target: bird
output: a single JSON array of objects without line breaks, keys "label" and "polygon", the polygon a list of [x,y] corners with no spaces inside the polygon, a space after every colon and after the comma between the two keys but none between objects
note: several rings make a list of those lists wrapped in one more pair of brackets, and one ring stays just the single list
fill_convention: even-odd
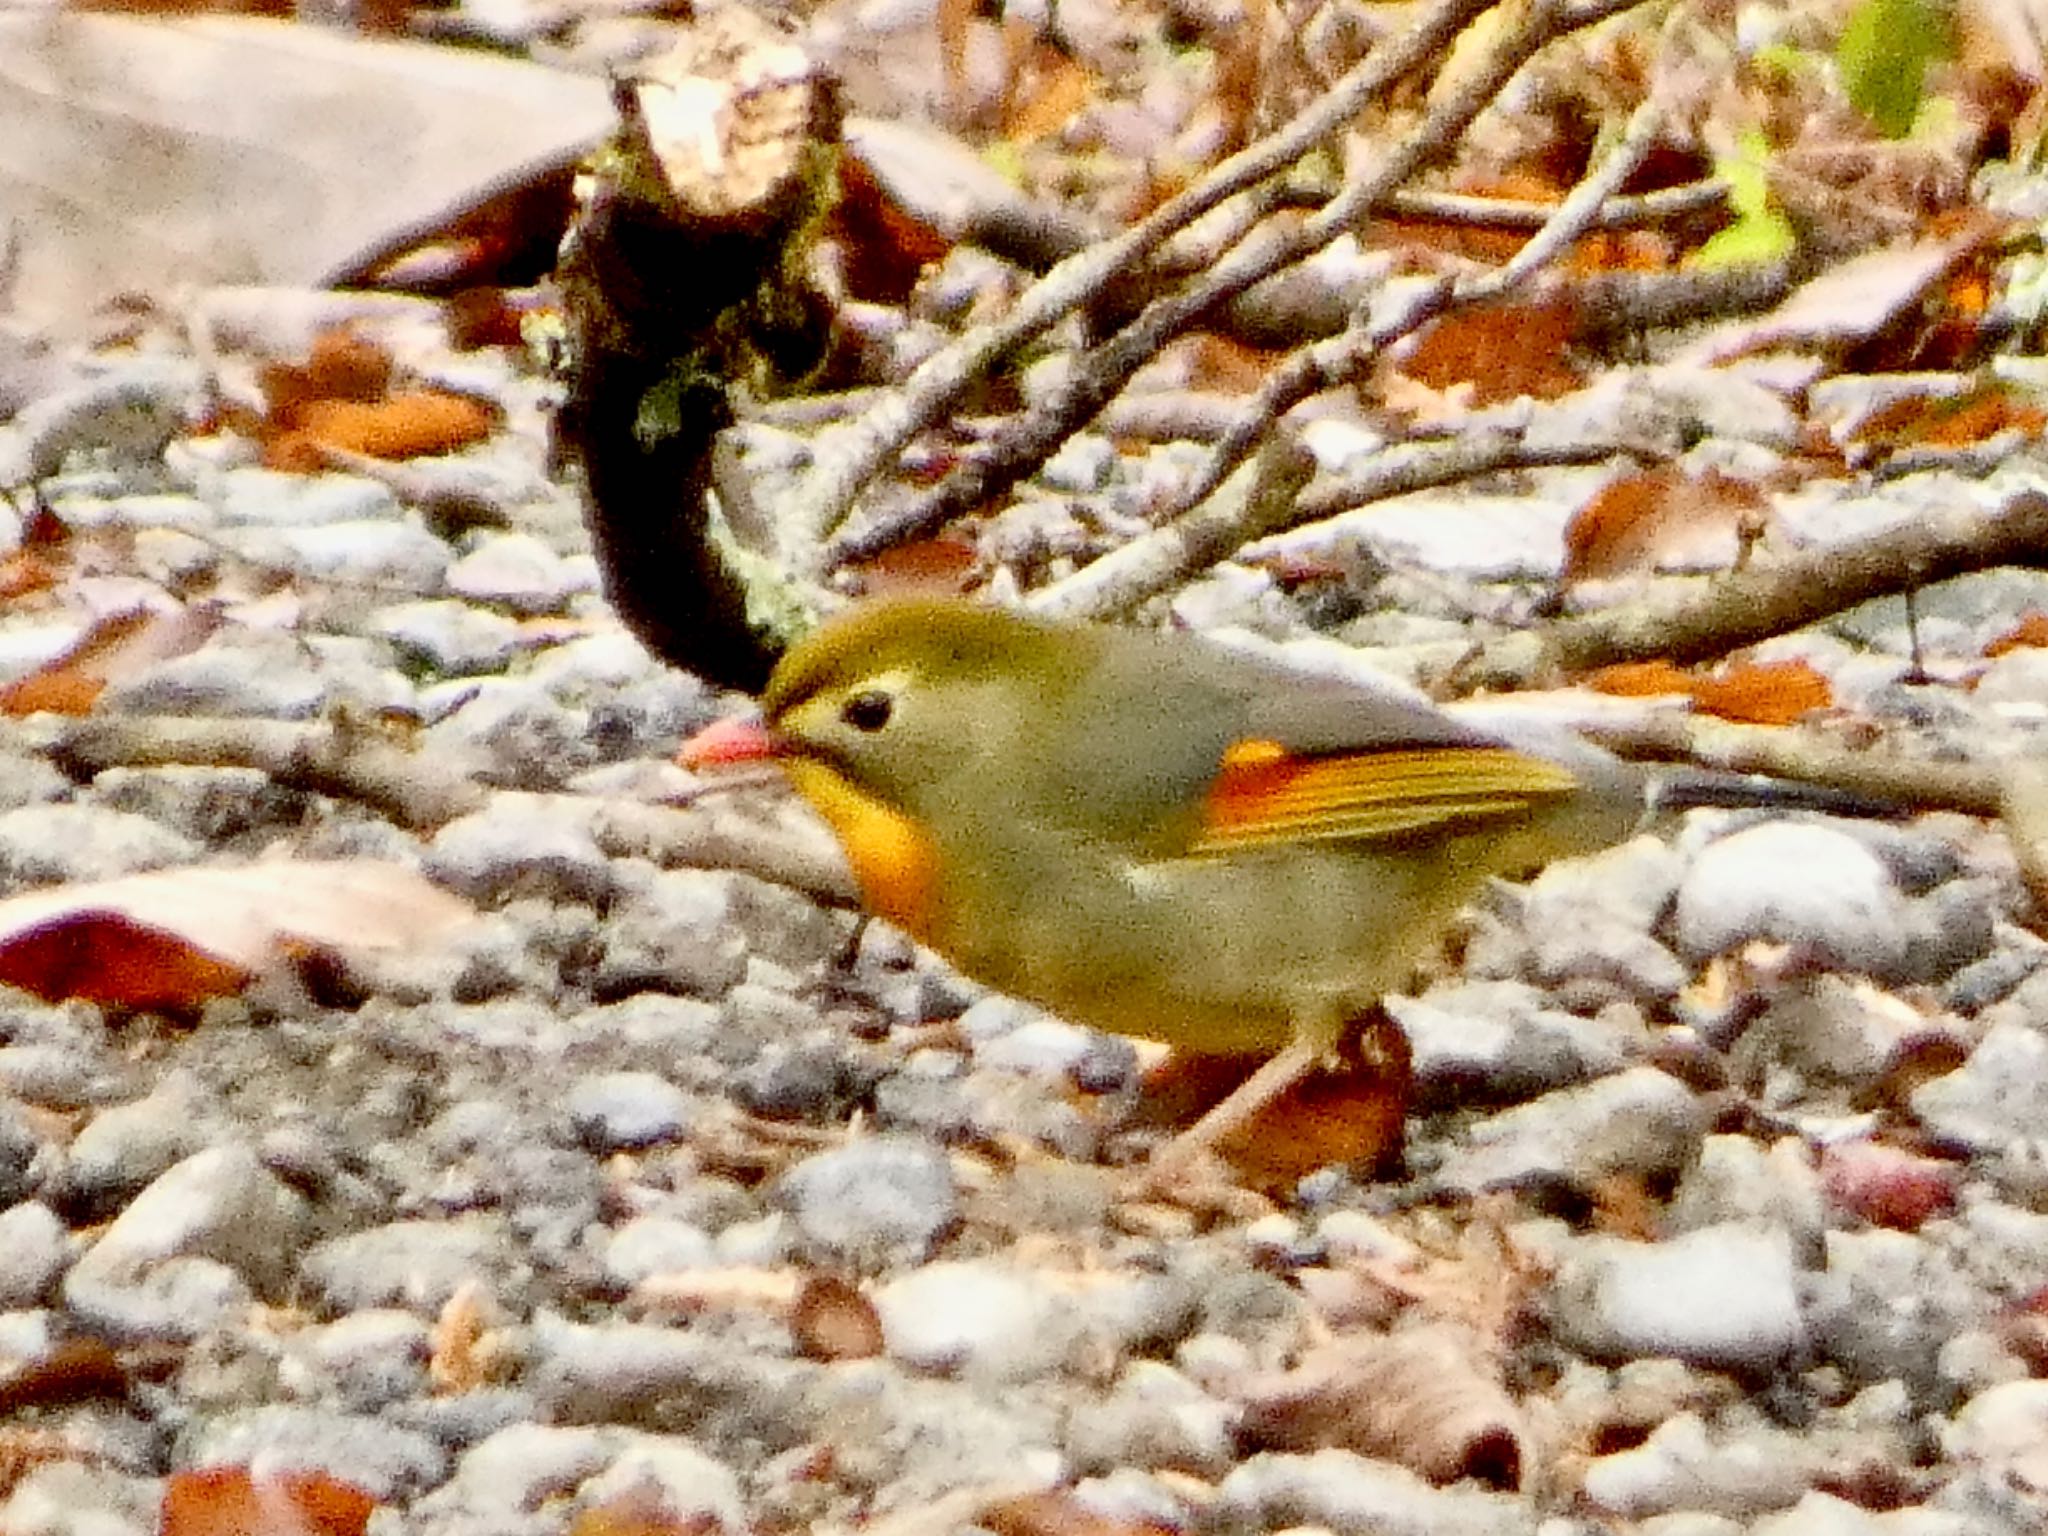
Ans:
[{"label": "bird", "polygon": [[1834,804],[1840,796],[1783,781],[1626,762],[1568,733],[1504,734],[1461,721],[1424,698],[1225,647],[1200,635],[1043,617],[958,597],[908,596],[868,600],[826,620],[783,655],[761,695],[759,720],[724,719],[685,743],[680,760],[698,770],[772,760],[838,838],[866,907],[985,985],[1080,1024],[1201,1054],[1266,1058],[1246,1081],[1151,1160],[1162,1176],[1228,1136],[1337,1050],[1346,1029],[1407,980],[1486,881],[1623,841],[1659,810],[1694,804]]}]

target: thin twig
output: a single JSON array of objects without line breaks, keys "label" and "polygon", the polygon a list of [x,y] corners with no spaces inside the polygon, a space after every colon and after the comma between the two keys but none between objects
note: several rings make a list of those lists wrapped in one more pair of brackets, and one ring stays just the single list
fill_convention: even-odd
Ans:
[{"label": "thin twig", "polygon": [[[1319,212],[1291,228],[1257,227],[1198,283],[1153,301],[1125,328],[1100,347],[1078,359],[1066,383],[1031,413],[988,455],[958,469],[933,490],[890,517],[840,536],[826,552],[833,563],[866,557],[902,539],[922,535],[992,499],[1045,460],[1060,442],[1091,419],[1162,346],[1211,311],[1270,275],[1315,253],[1362,220],[1390,190],[1454,148],[1462,132],[1529,58],[1560,34],[1555,20],[1563,11],[1551,0],[1537,0],[1407,135],[1388,149],[1372,170]],[[1640,0],[1601,0],[1608,15],[1632,8]]]},{"label": "thin twig", "polygon": [[910,438],[944,415],[992,366],[1126,274],[1170,236],[1231,197],[1277,174],[1330,136],[1385,92],[1392,83],[1435,55],[1488,6],[1488,0],[1445,0],[1403,37],[1375,51],[1284,128],[1232,156],[1125,233],[1066,259],[1025,292],[1004,319],[970,334],[922,363],[898,390],[832,439],[819,442],[817,466],[791,499],[787,512],[792,548],[809,551],[845,519],[860,491]]},{"label": "thin twig", "polygon": [[1457,689],[1525,687],[1608,664],[1660,658],[1680,664],[1705,660],[1832,616],[1874,598],[1894,595],[1960,574],[2005,565],[2048,566],[2048,493],[2030,488],[2011,493],[1997,505],[1928,509],[1854,542],[1833,543],[1708,580],[1662,582],[1634,601],[1484,642],[1455,667],[1450,681]]},{"label": "thin twig", "polygon": [[1033,593],[1025,605],[1034,611],[1060,617],[1100,619],[1124,613],[1209,566],[1246,542],[1283,525],[1292,514],[1297,495],[1314,471],[1314,458],[1295,436],[1283,430],[1270,435],[1257,458],[1225,482],[1211,498],[1168,526],[1131,541],[1065,579]]}]

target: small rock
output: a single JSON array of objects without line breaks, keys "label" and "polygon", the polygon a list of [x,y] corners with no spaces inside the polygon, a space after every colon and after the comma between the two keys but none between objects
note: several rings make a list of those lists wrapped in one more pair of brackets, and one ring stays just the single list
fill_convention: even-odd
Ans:
[{"label": "small rock", "polygon": [[[223,1146],[192,1154],[159,1176],[127,1206],[72,1269],[63,1286],[67,1304],[111,1332],[124,1335],[194,1337],[227,1319],[217,1308],[231,1304],[235,1286],[222,1284],[221,1271],[266,1296],[280,1295],[306,1214],[305,1201],[275,1178],[247,1146]],[[212,1261],[205,1269],[181,1261]]]},{"label": "small rock", "polygon": [[888,1356],[913,1370],[966,1375],[990,1381],[1017,1381],[1051,1373],[1061,1367],[1076,1331],[1070,1309],[1031,1275],[990,1261],[932,1263],[893,1279],[874,1293],[873,1301],[881,1320]]},{"label": "small rock", "polygon": [[445,583],[449,592],[472,601],[493,603],[524,616],[563,612],[572,597],[591,589],[589,570],[566,560],[529,533],[481,533],[470,551],[447,568]]},{"label": "small rock", "polygon": [[1669,1229],[1679,1233],[1736,1221],[1788,1234],[1794,1255],[1817,1262],[1826,1218],[1820,1179],[1807,1147],[1798,1137],[1781,1137],[1765,1147],[1746,1135],[1715,1135],[1704,1139],[1697,1161],[1686,1172],[1673,1196],[1669,1213]]},{"label": "small rock", "polygon": [[212,1140],[219,1110],[194,1076],[175,1069],[145,1098],[99,1111],[81,1130],[71,1146],[63,1180],[63,1195],[91,1215],[105,1214],[109,1204],[133,1194],[182,1159],[199,1151]]},{"label": "small rock", "polygon": [[1217,1530],[1275,1530],[1297,1526],[1321,1527],[1351,1536],[1529,1536],[1528,1504],[1518,1497],[1478,1492],[1463,1486],[1439,1490],[1406,1469],[1334,1448],[1306,1455],[1260,1455],[1238,1465],[1219,1484],[1204,1522]]},{"label": "small rock", "polygon": [[596,749],[589,740],[590,712],[566,706],[529,673],[451,681],[422,691],[421,703],[432,723],[425,734],[426,750],[453,755],[455,761],[474,764],[476,774],[488,782],[515,789],[549,790],[597,761]]},{"label": "small rock", "polygon": [[1525,983],[1503,980],[1470,982],[1432,988],[1420,998],[1388,997],[1384,1005],[1409,1038],[1416,1097],[1423,1106],[1469,1101],[1472,1097],[1511,1101],[1526,1099],[1621,1069],[1626,1064],[1628,1039],[1585,1018],[1546,1007],[1541,993]]},{"label": "small rock", "polygon": [[614,996],[634,990],[662,990],[715,998],[737,985],[747,972],[747,942],[733,920],[734,884],[743,877],[723,872],[692,870],[654,870],[634,860],[621,860],[614,868],[620,892],[612,904],[603,933],[605,948],[593,981],[600,995]]},{"label": "small rock", "polygon": [[1913,1112],[1933,1136],[1974,1153],[1995,1153],[2014,1140],[2038,1135],[2048,1120],[2048,1038],[2038,1028],[2015,1022],[1998,1022],[1983,1036],[1960,1069],[1929,1081],[1913,1091],[1910,1102]]},{"label": "small rock", "polygon": [[256,1466],[271,1474],[287,1471],[317,1471],[361,1489],[382,1502],[409,1498],[445,1480],[448,1459],[444,1450],[427,1436],[376,1417],[305,1405],[272,1404],[198,1421],[182,1438],[176,1454],[178,1464]]},{"label": "small rock", "polygon": [[335,581],[391,591],[430,595],[441,591],[452,557],[449,547],[408,514],[404,517],[341,521],[313,526],[294,526],[266,532],[256,541],[223,536],[223,543],[265,563],[283,564],[308,581]]},{"label": "small rock", "polygon": [[651,1512],[650,1526],[680,1531],[704,1529],[737,1533],[749,1528],[738,1475],[679,1435],[613,1431],[614,1453],[610,1465],[582,1486],[579,1501],[586,1507],[617,1505]]},{"label": "small rock", "polygon": [[607,1274],[620,1286],[633,1287],[655,1275],[716,1267],[721,1261],[710,1236],[695,1223],[663,1216],[644,1216],[627,1221],[612,1234],[605,1248],[604,1263]]},{"label": "small rock", "polygon": [[1673,924],[1679,950],[1696,963],[1755,939],[1794,945],[1819,953],[1839,968],[1890,979],[1903,971],[1912,951],[1906,904],[1883,863],[1854,837],[1815,822],[1769,821],[1743,829],[1709,844],[1697,857],[1678,888]]},{"label": "small rock", "polygon": [[2048,1494],[2048,1381],[2031,1379],[2000,1384],[1975,1395],[1959,1409],[1941,1437],[1944,1449],[1950,1456],[1979,1463],[1998,1476],[2010,1480],[2037,1497]]},{"label": "small rock", "polygon": [[1695,1413],[1681,1413],[1660,1424],[1643,1444],[1629,1450],[1594,1458],[1585,1469],[1584,1494],[1600,1511],[1636,1520],[1678,1510],[1747,1517],[1793,1506],[1827,1468],[1826,1452],[1794,1436],[1758,1423],[1712,1429]]},{"label": "small rock", "polygon": [[187,765],[143,769],[111,768],[97,775],[91,787],[91,802],[150,817],[198,843],[217,848],[235,839],[280,835],[301,828],[307,816],[307,795],[281,785],[265,770]]},{"label": "small rock", "polygon": [[0,1529],[12,1536],[151,1536],[162,1529],[160,1521],[163,1481],[82,1460],[58,1459],[27,1467],[9,1497],[0,1504]]},{"label": "small rock", "polygon": [[227,526],[312,526],[397,520],[403,515],[393,492],[376,480],[342,473],[296,474],[255,467],[239,467],[223,472],[208,490],[220,522]]},{"label": "small rock", "polygon": [[602,907],[609,899],[614,885],[613,862],[597,847],[588,807],[555,804],[541,805],[523,798],[495,796],[481,810],[449,822],[434,836],[425,870],[434,879],[475,900],[503,902],[524,897]]},{"label": "small rock", "polygon": [[33,1195],[40,1179],[35,1166],[42,1142],[22,1108],[0,1097],[0,1202],[10,1206]]},{"label": "small rock", "polygon": [[1707,1111],[1694,1094],[1680,1081],[1652,1068],[1635,1068],[1501,1113],[1469,1127],[1462,1145],[1454,1148],[1438,1177],[1445,1188],[1469,1194],[1495,1188],[1560,1183],[1586,1190],[1615,1174],[1649,1177],[1678,1170],[1692,1158],[1708,1127]]},{"label": "small rock", "polygon": [[1817,1349],[1859,1383],[1899,1379],[1913,1392],[1931,1391],[1939,1382],[1939,1353],[1949,1339],[1965,1328],[1984,1325],[1991,1310],[1991,1300],[1972,1286],[1946,1253],[1918,1235],[1881,1229],[1856,1232],[1830,1231],[1825,1236],[1826,1262],[1821,1271],[1808,1277],[1807,1315]]},{"label": "small rock", "polygon": [[564,1107],[574,1133],[583,1146],[601,1155],[644,1148],[680,1138],[693,1119],[692,1104],[687,1094],[658,1074],[644,1071],[623,1071],[585,1076],[568,1087]]},{"label": "small rock", "polygon": [[134,872],[197,861],[201,854],[200,846],[143,816],[85,804],[45,804],[0,812],[0,890],[38,885],[103,880]]},{"label": "small rock", "polygon": [[70,1236],[62,1221],[46,1205],[26,1201],[0,1212],[0,1312],[28,1309],[42,1305],[71,1262]]},{"label": "small rock", "polygon": [[295,1375],[303,1375],[317,1394],[331,1396],[346,1408],[360,1412],[372,1412],[423,1394],[428,1388],[428,1362],[433,1342],[427,1322],[411,1313],[393,1309],[367,1309],[350,1314],[324,1326],[305,1330],[291,1341],[303,1363],[295,1373],[287,1366],[284,1383],[292,1386]]},{"label": "small rock", "polygon": [[894,1263],[921,1261],[959,1219],[958,1193],[949,1161],[942,1152],[918,1138],[878,1134],[811,1157],[791,1168],[776,1187],[775,1198],[790,1215],[815,1262],[875,1269]]},{"label": "small rock", "polygon": [[446,599],[399,604],[379,610],[365,621],[368,632],[383,637],[413,666],[426,668],[439,677],[459,677],[502,672],[521,649],[522,635],[517,621],[468,602]]},{"label": "small rock", "polygon": [[1576,1240],[1567,1249],[1546,1305],[1553,1328],[1573,1345],[1596,1358],[1621,1359],[1647,1355],[1671,1356],[1709,1369],[1764,1371],[1797,1355],[1807,1343],[1789,1234],[1742,1223],[1723,1223],[1652,1244],[1598,1236]]},{"label": "small rock", "polygon": [[421,1315],[435,1315],[464,1284],[475,1282],[502,1301],[523,1288],[530,1275],[504,1220],[497,1216],[472,1212],[446,1221],[399,1221],[319,1242],[300,1259],[299,1274],[324,1305],[338,1313],[376,1307],[401,1306]]},{"label": "small rock", "polygon": [[1238,1411],[1231,1405],[1209,1395],[1179,1371],[1159,1361],[1137,1360],[1130,1362],[1108,1397],[1075,1406],[1066,1441],[1069,1455],[1079,1472],[1110,1472],[1121,1467],[1183,1470],[1212,1480],[1228,1470],[1233,1454],[1232,1425]]},{"label": "small rock", "polygon": [[1102,490],[1107,487],[1114,475],[1117,459],[1116,447],[1107,437],[1081,431],[1070,436],[1040,469],[1037,478],[1049,489],[1059,492],[1082,495]]}]

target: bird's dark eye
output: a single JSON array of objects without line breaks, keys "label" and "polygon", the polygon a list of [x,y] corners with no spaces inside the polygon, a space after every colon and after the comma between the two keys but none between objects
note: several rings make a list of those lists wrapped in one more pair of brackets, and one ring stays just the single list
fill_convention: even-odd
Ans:
[{"label": "bird's dark eye", "polygon": [[893,709],[893,700],[888,693],[876,690],[856,694],[846,701],[840,712],[843,721],[854,728],[865,733],[880,731],[889,722]]}]

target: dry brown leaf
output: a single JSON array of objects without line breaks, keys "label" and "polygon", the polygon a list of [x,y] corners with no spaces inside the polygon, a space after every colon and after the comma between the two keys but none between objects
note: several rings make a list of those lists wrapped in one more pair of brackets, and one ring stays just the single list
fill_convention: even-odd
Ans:
[{"label": "dry brown leaf", "polygon": [[972,1523],[999,1536],[1172,1536],[1167,1529],[1148,1522],[1117,1518],[1092,1510],[1067,1489],[1052,1489],[1000,1499],[983,1507]]},{"label": "dry brown leaf", "polygon": [[0,901],[0,980],[53,1000],[71,997],[136,1008],[190,1007],[232,991],[305,948],[350,953],[430,942],[470,919],[468,904],[403,866],[360,860],[261,863],[232,869],[193,867],[34,891]]},{"label": "dry brown leaf", "polygon": [[308,401],[298,412],[297,430],[280,443],[300,437],[318,445],[389,460],[452,452],[487,439],[496,419],[493,408],[472,398],[433,390],[409,390],[372,403],[343,400]]},{"label": "dry brown leaf", "polygon": [[1252,1391],[1239,1426],[1239,1439],[1247,1449],[1292,1452],[1339,1448],[1398,1463],[1439,1485],[1471,1478],[1505,1490],[1519,1489],[1526,1459],[1522,1416],[1469,1331],[1432,1323],[1394,1333],[1351,1336],[1311,1351],[1293,1371]]},{"label": "dry brown leaf", "polygon": [[1388,1017],[1377,1015],[1365,1020],[1340,1069],[1313,1071],[1280,1093],[1249,1123],[1218,1141],[1215,1150],[1249,1181],[1270,1189],[1290,1187],[1310,1172],[1334,1164],[1355,1165],[1376,1174],[1398,1169],[1405,1146],[1405,1126],[1413,1092],[1410,1053],[1405,1033]]},{"label": "dry brown leaf", "polygon": [[489,1362],[479,1347],[486,1330],[486,1293],[481,1283],[471,1278],[458,1285],[438,1313],[432,1333],[428,1369],[430,1383],[437,1393],[454,1394],[475,1390],[490,1381]]},{"label": "dry brown leaf", "polygon": [[98,1339],[80,1337],[63,1342],[46,1355],[26,1361],[11,1361],[0,1372],[0,1419],[30,1408],[63,1406],[99,1398],[123,1399],[129,1389],[129,1375],[109,1345]]},{"label": "dry brown leaf", "polygon": [[215,608],[196,607],[171,610],[133,609],[103,617],[69,649],[40,668],[0,689],[0,715],[19,717],[39,712],[77,716],[89,712],[107,685],[139,674],[162,661],[194,651],[220,626],[221,616]]},{"label": "dry brown leaf", "polygon": [[1457,309],[1434,322],[1400,358],[1396,366],[1403,377],[1438,391],[1469,385],[1473,406],[1500,404],[1526,396],[1539,400],[1556,399],[1579,388],[1583,380],[1567,354],[1580,325],[1577,304],[1568,293],[1532,300],[1506,301]]},{"label": "dry brown leaf", "polygon": [[606,81],[472,50],[363,38],[335,29],[229,16],[150,19],[34,7],[0,11],[0,227],[13,230],[10,304],[31,316],[80,315],[120,294],[208,283],[322,284],[406,245],[538,170],[571,163],[610,129],[613,118]]},{"label": "dry brown leaf", "polygon": [[1099,87],[1094,73],[1073,57],[1042,45],[1030,49],[1025,69],[1012,75],[1022,74],[1023,83],[1008,103],[1002,132],[1014,145],[1027,146],[1059,133],[1075,115],[1090,103]]},{"label": "dry brown leaf", "polygon": [[1597,692],[1616,697],[1651,697],[1665,695],[1682,695],[1690,698],[1696,680],[1693,675],[1665,660],[1653,660],[1641,662],[1617,663],[1586,674],[1581,680],[1585,686]]},{"label": "dry brown leaf", "polygon": [[288,1471],[258,1478],[245,1466],[174,1472],[166,1483],[157,1529],[160,1536],[363,1536],[377,1503],[367,1492],[317,1471]]},{"label": "dry brown leaf", "polygon": [[2031,609],[2012,627],[1985,645],[1983,655],[1988,658],[1996,658],[2017,649],[2048,647],[2048,615],[2037,609]]},{"label": "dry brown leaf", "polygon": [[1809,662],[1797,658],[1765,663],[1733,662],[1714,676],[1697,680],[1693,687],[1694,709],[1732,722],[1762,725],[1790,725],[1812,711],[1832,708],[1832,693],[1826,678]]},{"label": "dry brown leaf", "polygon": [[1567,586],[1586,580],[1607,579],[1676,567],[1726,566],[1733,564],[1745,543],[1763,531],[1769,503],[1758,488],[1712,470],[1696,477],[1668,464],[1608,481],[1573,517],[1564,532],[1565,557],[1560,581]]}]

